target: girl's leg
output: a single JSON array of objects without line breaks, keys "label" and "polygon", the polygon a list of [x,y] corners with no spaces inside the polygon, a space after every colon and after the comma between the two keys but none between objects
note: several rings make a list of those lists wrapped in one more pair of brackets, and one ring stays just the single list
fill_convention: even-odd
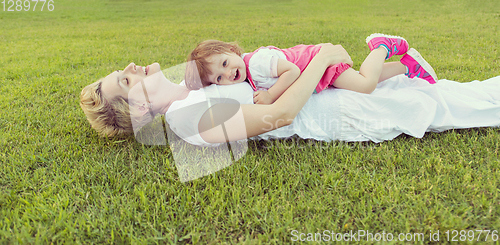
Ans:
[{"label": "girl's leg", "polygon": [[406,53],[409,47],[408,43],[404,38],[377,33],[367,37],[366,41],[371,51],[361,66],[358,74],[353,70],[351,69],[341,74],[338,79],[334,81],[333,86],[364,93],[371,93],[376,87],[378,82],[399,74],[403,74],[406,72],[406,68],[400,62],[384,64],[384,61],[395,55],[401,55]]},{"label": "girl's leg", "polygon": [[[371,93],[376,87],[381,77],[384,66],[385,59],[387,55],[387,48],[380,47],[373,50],[367,57],[363,63],[360,68],[359,73],[352,68],[345,71],[334,81],[333,86],[339,88],[346,89],[358,92],[365,93]],[[390,65],[391,69],[385,73],[384,72],[384,77],[396,73],[396,69],[399,73],[399,70],[396,65]],[[405,70],[402,70],[402,75]]]},{"label": "girl's leg", "polygon": [[405,65],[404,65],[399,61],[395,62],[392,62],[384,63],[382,72],[379,79],[379,82],[386,80],[397,75],[405,74],[407,72],[406,67]]}]

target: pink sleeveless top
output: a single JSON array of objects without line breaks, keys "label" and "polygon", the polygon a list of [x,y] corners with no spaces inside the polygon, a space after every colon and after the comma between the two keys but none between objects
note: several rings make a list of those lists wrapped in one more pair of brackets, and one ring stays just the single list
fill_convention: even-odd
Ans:
[{"label": "pink sleeveless top", "polygon": [[[263,48],[274,49],[278,50],[284,53],[288,61],[292,62],[299,67],[301,73],[303,72],[312,59],[320,50],[321,46],[311,45],[298,45],[291,48],[285,49],[280,49],[276,47],[272,46],[265,47],[261,47],[253,52],[246,54],[243,58],[246,66],[247,78],[251,86],[255,91],[258,85],[254,84],[259,81],[253,81],[249,68],[249,64],[250,60],[254,54]],[[321,91],[332,84],[338,77],[341,73],[350,68],[349,64],[340,63],[335,65],[328,67],[320,81],[316,87],[315,92],[317,93]]]}]

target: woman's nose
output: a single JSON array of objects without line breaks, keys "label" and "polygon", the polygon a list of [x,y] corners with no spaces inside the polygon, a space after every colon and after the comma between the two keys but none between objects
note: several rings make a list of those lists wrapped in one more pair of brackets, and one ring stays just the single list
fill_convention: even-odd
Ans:
[{"label": "woman's nose", "polygon": [[136,70],[136,65],[134,63],[130,63],[124,70],[125,71],[135,72]]}]

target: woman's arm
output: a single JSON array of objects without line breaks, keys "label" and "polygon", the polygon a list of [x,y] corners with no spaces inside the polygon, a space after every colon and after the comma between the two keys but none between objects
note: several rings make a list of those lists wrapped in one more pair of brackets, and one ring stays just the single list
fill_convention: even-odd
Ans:
[{"label": "woman's arm", "polygon": [[[243,139],[251,137],[291,124],[296,116],[310,97],[320,79],[323,75],[327,67],[339,63],[346,63],[352,65],[352,61],[343,47],[339,45],[323,44],[321,50],[312,60],[296,81],[271,105],[240,105],[238,112],[234,115],[224,115],[226,112],[235,110],[228,110],[229,105],[233,107],[236,105],[222,104],[217,104],[205,112],[200,121],[199,126],[199,131],[201,136],[206,142],[213,143],[218,143]],[[216,120],[218,118],[231,118],[222,122]]]},{"label": "woman's arm", "polygon": [[285,90],[289,88],[292,83],[298,78],[300,74],[300,70],[298,66],[291,62],[285,59],[278,59],[277,68],[277,74],[279,78],[274,85],[270,87],[267,91],[263,90],[256,91],[254,94],[254,104],[272,104],[282,95]]}]

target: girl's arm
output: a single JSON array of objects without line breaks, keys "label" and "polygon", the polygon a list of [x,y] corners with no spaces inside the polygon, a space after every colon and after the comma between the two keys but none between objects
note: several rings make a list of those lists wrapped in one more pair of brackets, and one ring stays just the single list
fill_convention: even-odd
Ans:
[{"label": "girl's arm", "polygon": [[[206,111],[200,120],[199,125],[199,131],[201,136],[206,142],[213,143],[219,143],[244,139],[261,134],[292,123],[294,118],[299,112],[307,101],[324,73],[327,67],[339,63],[346,63],[352,65],[352,61],[346,51],[339,45],[324,44],[317,55],[312,60],[296,81],[271,105],[245,105],[217,104]],[[236,115],[234,113],[234,106],[238,106]],[[225,120],[216,121],[221,118]],[[228,111],[233,111],[229,115]]]},{"label": "girl's arm", "polygon": [[271,104],[275,101],[282,95],[285,90],[289,88],[292,83],[299,77],[300,73],[300,69],[294,64],[285,59],[278,59],[277,69],[278,79],[276,83],[270,88],[266,91],[261,90],[254,93],[254,104]]}]

